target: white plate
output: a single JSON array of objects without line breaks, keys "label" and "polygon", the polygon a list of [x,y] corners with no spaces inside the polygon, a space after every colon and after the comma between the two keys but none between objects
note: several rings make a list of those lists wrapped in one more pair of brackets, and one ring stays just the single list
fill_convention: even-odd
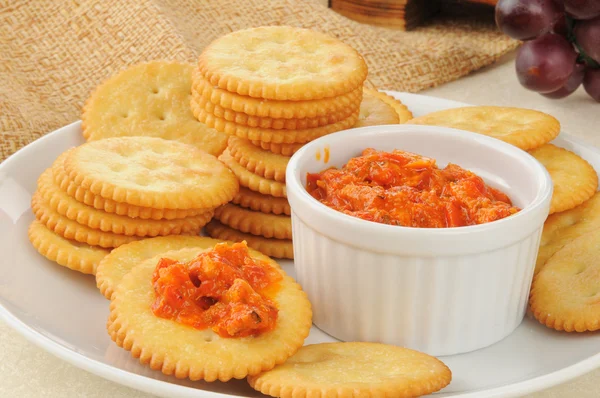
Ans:
[{"label": "white plate", "polygon": [[[181,381],[141,365],[126,352],[112,343],[105,330],[105,324],[108,313],[108,301],[96,290],[94,278],[76,273],[46,260],[33,249],[27,238],[27,226],[33,219],[29,204],[38,177],[60,153],[83,142],[79,121],[49,134],[21,150],[0,165],[0,317],[32,342],[76,366],[113,381],[153,394],[182,397],[235,395],[248,396],[260,395],[249,388],[243,380],[226,383],[212,383]],[[441,358],[453,370],[453,382],[437,397],[500,397],[515,396],[546,388],[566,381],[600,366],[600,333],[571,334],[555,332],[542,326],[532,319],[526,319],[512,335],[497,344],[471,353]],[[460,103],[415,94],[393,93],[417,115],[437,110],[465,105]],[[600,170],[600,151],[563,133],[556,143],[578,153]],[[334,340],[313,326],[307,344]],[[293,275],[293,262],[283,261],[286,271]]]}]

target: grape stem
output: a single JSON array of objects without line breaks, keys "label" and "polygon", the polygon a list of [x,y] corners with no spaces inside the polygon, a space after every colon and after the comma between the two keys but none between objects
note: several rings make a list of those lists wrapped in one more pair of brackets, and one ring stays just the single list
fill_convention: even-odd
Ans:
[{"label": "grape stem", "polygon": [[573,42],[579,53],[578,58],[578,62],[582,62],[586,64],[589,67],[593,69],[600,69],[600,64],[587,55],[579,45],[577,42]]},{"label": "grape stem", "polygon": [[600,64],[586,54],[581,47],[577,42],[575,38],[574,32],[574,28],[576,21],[572,18],[566,15],[567,36],[567,40],[573,44],[576,48],[578,52],[577,62],[581,63],[585,63],[589,67],[595,69],[600,69]]}]

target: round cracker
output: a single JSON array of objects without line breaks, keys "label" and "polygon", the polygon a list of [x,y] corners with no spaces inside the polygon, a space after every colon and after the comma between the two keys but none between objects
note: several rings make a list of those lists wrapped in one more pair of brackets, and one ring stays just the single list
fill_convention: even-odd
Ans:
[{"label": "round cracker", "polygon": [[354,127],[360,127],[391,124],[398,124],[400,121],[399,116],[393,107],[379,97],[377,91],[368,88],[364,88],[363,97],[360,108],[358,119]]},{"label": "round cracker", "polygon": [[286,188],[285,184],[272,180],[266,179],[249,171],[235,161],[227,148],[219,157],[219,159],[228,166],[239,180],[240,185],[265,195],[269,195],[277,197],[287,197]]},{"label": "round cracker", "polygon": [[244,233],[224,225],[217,220],[213,220],[207,224],[205,229],[208,235],[214,238],[219,239],[228,240],[236,242],[246,241],[248,246],[268,256],[279,258],[293,259],[294,258],[292,241],[285,239],[271,239]]},{"label": "round cracker", "polygon": [[254,145],[271,152],[277,154],[290,157],[301,148],[305,144],[280,144],[269,142],[263,142],[259,140],[249,140]]},{"label": "round cracker", "polygon": [[365,88],[364,91],[368,90],[373,95],[392,107],[398,115],[399,119],[399,123],[405,123],[413,118],[412,112],[399,100],[387,94],[373,89]]},{"label": "round cracker", "polygon": [[408,121],[409,124],[433,125],[460,129],[490,136],[504,141],[525,150],[530,150],[542,146],[557,137],[560,131],[560,122],[552,116],[542,112],[528,109],[492,106],[473,106],[468,107],[448,109],[427,114]]},{"label": "round cracker", "polygon": [[98,264],[96,275],[96,280],[97,286],[101,293],[108,299],[110,299],[116,287],[127,273],[135,266],[148,259],[169,251],[187,248],[197,248],[201,250],[214,247],[217,243],[224,242],[221,240],[217,240],[206,237],[192,236],[167,236],[146,239],[126,244],[115,249]]},{"label": "round cracker", "polygon": [[550,215],[545,222],[536,264],[535,272],[536,274],[542,270],[546,262],[559,250],[567,244],[582,235],[594,230],[600,228],[600,193],[595,193],[591,198],[582,204],[570,210],[563,212]]},{"label": "round cracker", "polygon": [[249,385],[264,394],[282,398],[323,396],[324,397],[413,397],[430,394],[443,388],[449,384],[452,378],[451,370],[442,362],[436,358],[420,352],[401,347],[375,343],[359,342],[339,342],[308,345],[303,347],[283,364],[270,371],[248,378]]},{"label": "round cracker", "polygon": [[200,108],[194,101],[190,105],[195,116],[202,122],[222,132],[242,138],[250,140],[257,140],[267,142],[290,144],[297,143],[305,143],[326,135],[352,127],[358,119],[358,111],[356,111],[346,118],[335,123],[324,126],[306,129],[290,130],[267,129],[255,127],[246,126],[234,123],[218,117]]},{"label": "round cracker", "polygon": [[194,67],[189,64],[173,62],[154,61],[133,66],[113,76],[97,87],[83,107],[82,118],[82,133],[87,140],[97,140],[111,137],[134,136],[148,136],[180,141],[194,146],[216,156],[226,148],[227,136],[198,121],[191,112],[189,105],[191,94],[191,74]]},{"label": "round cracker", "polygon": [[129,351],[144,364],[149,364],[152,369],[160,370],[165,374],[193,380],[227,381],[233,378],[239,379],[270,369],[284,361],[301,347],[310,330],[312,318],[311,306],[304,292],[274,261],[256,251],[250,250],[251,256],[269,263],[284,277],[279,283],[279,288],[273,299],[279,311],[275,329],[254,337],[236,338],[222,338],[209,328],[201,330],[167,319],[155,316],[151,308],[155,297],[152,285],[152,276],[159,258],[166,257],[181,261],[189,261],[198,255],[197,247],[163,253],[140,263],[124,276],[112,296],[108,326],[109,336],[120,346]]},{"label": "round cracker", "polygon": [[238,163],[252,173],[259,175],[267,179],[273,180],[285,183],[285,178],[286,170],[290,157],[276,154],[253,145],[250,141],[234,136],[230,136],[228,143],[228,149],[230,154],[235,160]]},{"label": "round cracker", "polygon": [[192,89],[191,106],[196,106],[215,116],[234,123],[251,127],[255,127],[267,129],[283,129],[290,130],[314,128],[338,122],[348,117],[358,109],[358,106],[347,107],[342,110],[313,118],[273,118],[253,116],[231,110],[212,103],[209,99],[202,98],[199,93]]},{"label": "round cracker", "polygon": [[28,237],[33,246],[40,254],[48,259],[72,270],[87,274],[95,274],[98,265],[111,251],[98,247],[92,246],[63,238],[47,228],[44,224],[35,219],[30,225],[28,231]]},{"label": "round cracker", "polygon": [[336,97],[304,101],[286,101],[268,100],[244,96],[221,89],[210,84],[196,69],[193,73],[193,88],[202,103],[210,102],[222,108],[249,115],[263,118],[288,119],[295,119],[316,118],[343,111],[347,109],[358,109],[362,96],[362,86],[350,92]]},{"label": "round cracker", "polygon": [[554,189],[550,209],[550,214],[571,209],[579,205],[590,198],[596,191],[598,187],[598,177],[593,167],[586,161],[574,153],[551,144],[547,144],[531,151],[530,154],[538,160],[548,171],[553,181]]},{"label": "round cracker", "polygon": [[231,204],[227,204],[220,207],[215,210],[215,218],[225,225],[242,232],[267,238],[286,239],[292,239],[292,229],[290,216],[269,214],[250,210]]},{"label": "round cracker", "polygon": [[282,214],[291,215],[291,208],[286,198],[278,198],[273,196],[260,194],[245,187],[241,187],[240,190],[231,202],[242,207],[265,213],[270,213],[278,215]]},{"label": "round cracker", "polygon": [[192,146],[173,141],[147,137],[121,137],[89,142],[78,147],[69,153],[65,160],[64,167],[69,180],[96,195],[118,202],[123,202],[138,206],[157,208],[186,209],[213,208],[230,201],[240,188],[234,174],[213,156]]},{"label": "round cracker", "polygon": [[157,209],[132,205],[125,203],[121,203],[98,196],[69,180],[64,169],[64,160],[73,148],[60,155],[52,165],[52,171],[54,178],[55,185],[79,202],[108,213],[125,216],[132,218],[159,220],[170,220],[188,217],[193,217],[206,212],[208,209]]},{"label": "round cracker", "polygon": [[213,85],[225,90],[252,97],[276,100],[307,100],[338,96],[349,92],[362,85],[367,75],[367,66],[361,55],[352,47],[335,38],[313,30],[284,26],[267,26],[236,31],[214,40],[200,55],[198,65],[199,72]]},{"label": "round cracker", "polygon": [[197,232],[212,218],[213,210],[209,210],[196,216],[171,220],[154,220],[134,219],[124,216],[104,212],[79,202],[55,185],[51,169],[47,169],[38,180],[38,189],[41,197],[48,206],[59,214],[88,227],[106,232],[131,236],[133,235],[142,237]]},{"label": "round cracker", "polygon": [[600,329],[600,280],[598,276],[600,272],[600,229],[596,229],[573,240],[554,254],[536,276],[533,282],[530,299],[531,310],[537,320],[546,326],[560,331],[575,332],[595,331]]},{"label": "round cracker", "polygon": [[43,201],[39,192],[37,190],[32,197],[31,204],[32,211],[38,220],[53,232],[66,239],[74,240],[80,243],[85,243],[91,246],[99,246],[105,248],[114,248],[130,242],[142,239],[141,237],[120,235],[109,232],[105,232],[87,227],[65,217],[50,208],[47,203]]}]

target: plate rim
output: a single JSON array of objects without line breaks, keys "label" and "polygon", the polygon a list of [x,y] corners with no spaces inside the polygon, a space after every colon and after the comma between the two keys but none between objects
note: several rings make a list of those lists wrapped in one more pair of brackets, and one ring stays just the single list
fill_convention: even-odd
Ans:
[{"label": "plate rim", "polygon": [[[166,381],[156,379],[112,366],[90,358],[65,346],[36,330],[13,314],[0,303],[0,319],[28,341],[72,365],[113,382],[151,394],[174,395],[189,397],[197,396],[228,397],[226,393],[202,390],[176,384]],[[553,387],[574,379],[600,367],[600,351],[590,357],[571,365],[544,375],[501,386],[464,392],[450,393],[449,397],[473,398],[478,397],[509,397],[518,396]],[[82,121],[78,120],[57,129],[32,142],[6,158],[0,165],[0,176],[3,169],[15,161],[22,151],[33,146],[42,146],[49,140],[67,130],[80,127]],[[456,107],[473,105],[466,103],[427,95],[385,90],[383,91],[402,100],[410,98],[420,102],[434,100],[443,102],[449,106]],[[561,131],[560,138],[564,141],[572,143],[578,146],[583,146],[594,152],[600,157],[600,148],[588,144],[582,139]]]}]

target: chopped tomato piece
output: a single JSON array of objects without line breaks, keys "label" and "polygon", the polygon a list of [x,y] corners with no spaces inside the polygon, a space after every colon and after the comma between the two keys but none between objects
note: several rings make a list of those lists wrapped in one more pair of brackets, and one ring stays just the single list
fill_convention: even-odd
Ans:
[{"label": "chopped tomato piece", "polygon": [[276,323],[278,311],[274,302],[268,296],[276,293],[277,284],[282,278],[281,274],[268,263],[252,258],[244,241],[230,246],[224,243],[216,245],[214,249],[200,253],[197,257],[186,263],[164,258],[159,261],[153,274],[153,286],[156,297],[151,309],[156,316],[173,320],[200,329],[211,328],[222,337],[237,337],[254,336],[273,329]]},{"label": "chopped tomato piece", "polygon": [[347,214],[370,221],[387,224],[411,227],[434,228],[456,227],[487,223],[507,217],[519,211],[506,194],[487,185],[481,177],[454,164],[449,164],[443,169],[438,168],[434,159],[407,152],[396,150],[389,152],[365,149],[361,155],[351,159],[341,169],[331,168],[321,172],[307,175],[307,190],[315,198],[331,208]]}]

